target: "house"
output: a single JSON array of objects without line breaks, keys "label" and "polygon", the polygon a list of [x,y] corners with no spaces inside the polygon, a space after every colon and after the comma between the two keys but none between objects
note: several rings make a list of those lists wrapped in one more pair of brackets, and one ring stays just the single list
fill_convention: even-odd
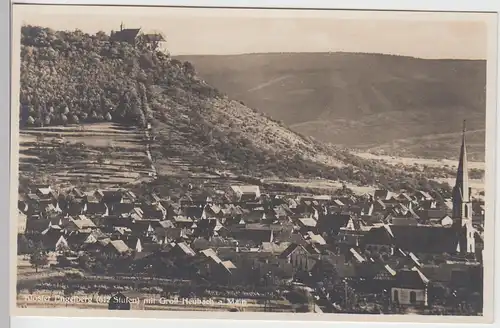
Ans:
[{"label": "house", "polygon": [[58,253],[70,249],[68,242],[64,236],[59,232],[61,231],[51,229],[47,229],[41,236],[44,249],[49,252],[53,252]]},{"label": "house", "polygon": [[317,245],[324,246],[327,244],[325,240],[322,236],[311,231],[308,231],[307,233],[306,240],[310,241],[312,243]]},{"label": "house", "polygon": [[213,270],[213,277],[220,283],[228,284],[232,284],[235,279],[234,278],[234,274],[237,269],[237,268],[234,264],[234,263],[229,260],[225,260],[227,261],[222,261],[218,263],[217,264]]},{"label": "house", "polygon": [[391,215],[385,219],[390,223],[395,226],[416,226],[418,225],[418,221],[414,218],[410,217],[395,217]]},{"label": "house", "polygon": [[356,277],[361,278],[358,282],[358,286],[357,290],[364,292],[380,294],[385,290],[390,290],[394,285],[396,278],[397,273],[390,264],[369,261],[367,262],[355,264]]},{"label": "house", "polygon": [[67,194],[73,198],[78,199],[82,199],[86,198],[87,195],[81,190],[79,188],[73,187]]},{"label": "house", "polygon": [[70,220],[65,224],[64,229],[68,232],[90,232],[94,229],[97,228],[93,221],[83,215],[80,215],[75,218]]},{"label": "house", "polygon": [[144,213],[142,209],[138,207],[134,207],[130,213],[129,213],[128,217],[133,221],[140,221],[143,219]]},{"label": "house", "polygon": [[184,242],[179,242],[181,243],[176,243],[169,253],[170,254],[175,257],[186,258],[193,257],[197,254],[196,253],[191,247]]},{"label": "house", "polygon": [[138,199],[138,198],[135,194],[135,193],[129,190],[124,190],[122,193],[122,202],[125,203],[130,203],[135,204]]},{"label": "house", "polygon": [[448,216],[446,216],[440,220],[440,224],[444,227],[452,227],[454,221],[453,220],[453,219]]},{"label": "house", "polygon": [[92,201],[87,201],[87,202],[84,208],[84,212],[86,215],[95,216],[105,217],[109,215],[110,214],[108,206],[104,203],[93,201],[94,199],[90,200]]},{"label": "house", "polygon": [[53,202],[55,203],[46,204],[44,207],[43,212],[46,213],[58,213],[58,214],[62,213],[62,211],[60,207],[58,202]]},{"label": "house", "polygon": [[111,31],[110,36],[110,40],[116,42],[125,42],[130,44],[134,46],[136,46],[140,40],[139,36],[140,34],[141,29],[139,28],[124,28],[123,24],[120,25],[120,30],[118,31]]},{"label": "house", "polygon": [[376,190],[374,193],[374,197],[373,195],[374,200],[388,201],[392,198],[394,197],[393,193],[387,190]]},{"label": "house", "polygon": [[207,218],[206,212],[204,206],[188,206],[190,207],[185,207],[184,212],[185,212],[185,216],[194,221],[202,220]]},{"label": "house", "polygon": [[119,216],[124,217],[128,217],[133,210],[137,206],[133,203],[113,203],[115,204],[110,204],[108,205],[109,211],[109,215]]},{"label": "house", "polygon": [[279,255],[283,253],[291,244],[291,242],[283,242],[279,243],[269,242],[263,242],[259,248],[259,252],[272,254],[277,255]]},{"label": "house", "polygon": [[24,234],[26,231],[28,218],[27,215],[22,212],[23,211],[18,210],[17,221],[17,233],[20,234]]},{"label": "house", "polygon": [[122,203],[123,199],[123,192],[120,190],[101,190],[99,189],[94,192],[93,196],[100,202],[106,203],[106,204],[110,205],[120,203]]},{"label": "house", "polygon": [[398,201],[405,205],[408,205],[413,202],[413,200],[407,193],[403,192],[404,193],[401,193],[396,197]]},{"label": "house", "polygon": [[44,186],[36,188],[35,194],[41,199],[48,200],[48,199],[53,200],[57,200],[57,195],[55,191],[49,186]]},{"label": "house", "polygon": [[111,238],[115,238],[119,239],[125,237],[131,236],[132,235],[132,231],[130,228],[121,226],[114,226],[112,227],[112,231],[110,234]]},{"label": "house", "polygon": [[350,248],[349,251],[357,263],[362,263],[366,262],[365,258],[357,251],[353,248]]},{"label": "house", "polygon": [[75,216],[84,214],[86,209],[86,202],[82,199],[73,199],[72,201],[66,204],[66,208],[62,210],[64,213],[70,216]]},{"label": "house", "polygon": [[362,206],[361,205],[361,210],[359,214],[362,216],[371,216],[373,213],[374,208],[374,204],[373,203],[369,203]]},{"label": "house", "polygon": [[140,221],[134,221],[130,228],[132,230],[132,234],[135,236],[146,237],[152,237],[155,233],[156,229],[160,228],[161,226],[158,221],[142,220],[138,220]]},{"label": "house", "polygon": [[[18,200],[18,208],[20,211],[24,213],[28,213],[28,211],[30,208],[30,201],[26,195],[19,195]],[[37,204],[36,202],[35,204]]]},{"label": "house", "polygon": [[143,251],[143,247],[140,238],[133,236],[131,236],[125,240],[124,241],[128,248],[133,251],[139,253]]},{"label": "house", "polygon": [[417,267],[410,270],[401,270],[397,272],[395,281],[391,290],[391,302],[394,304],[404,306],[428,306],[428,290],[429,280]]},{"label": "house", "polygon": [[288,219],[289,216],[293,214],[293,212],[285,205],[277,205],[279,206],[275,206],[273,209],[274,214],[278,220]]},{"label": "house", "polygon": [[130,251],[129,247],[126,244],[123,240],[110,240],[105,246],[103,250],[104,253],[106,253],[111,256],[118,256],[123,255]]},{"label": "house", "polygon": [[251,211],[242,215],[242,220],[246,223],[258,223],[265,220],[266,218],[266,214],[263,208],[259,208]]},{"label": "house", "polygon": [[281,230],[281,226],[275,226],[260,224],[247,224],[242,227],[235,226],[229,228],[230,234],[235,240],[238,240],[243,243],[248,243],[258,247],[264,242],[273,242],[275,233],[276,232]]},{"label": "house", "polygon": [[239,202],[254,201],[258,200],[260,198],[261,194],[259,186],[251,185],[234,185],[230,187],[232,192],[232,196],[235,200]]},{"label": "house", "polygon": [[373,208],[375,212],[379,212],[384,211],[387,209],[387,205],[381,199],[377,199],[373,204]]},{"label": "house", "polygon": [[154,232],[153,236],[152,237],[152,241],[156,242],[160,244],[167,244],[173,242],[180,242],[183,238],[187,237],[187,236],[184,229],[180,228],[170,227],[165,228],[163,227],[157,227]]},{"label": "house", "polygon": [[212,274],[214,270],[222,261],[218,256],[214,250],[210,248],[201,250],[195,256],[194,262],[198,269],[200,274],[205,277],[209,278]]},{"label": "house", "polygon": [[296,244],[292,244],[279,255],[279,259],[280,259],[285,263],[291,264],[294,270],[301,271],[310,271],[313,267],[317,261],[317,259],[313,258],[306,248],[304,246]]},{"label": "house", "polygon": [[98,242],[98,239],[91,233],[72,233],[68,235],[67,234],[66,238],[68,245],[71,250],[75,250],[86,249],[89,244],[93,244]]},{"label": "house", "polygon": [[419,191],[415,193],[415,197],[418,201],[420,203],[427,201],[432,201],[435,199],[427,192],[423,191]]},{"label": "house", "polygon": [[207,217],[220,217],[222,209],[219,205],[214,204],[210,204],[205,207],[205,209]]},{"label": "house", "polygon": [[147,218],[151,220],[165,220],[167,215],[167,211],[163,206],[161,203],[154,203],[156,204],[146,205],[142,205],[141,208],[142,212],[142,216]]},{"label": "house", "polygon": [[[180,228],[191,228],[194,222],[195,222],[193,219],[186,216],[183,216],[179,215],[173,217],[172,221],[168,221],[171,222],[173,222],[173,226]],[[166,221],[161,221],[164,222]]]},{"label": "house", "polygon": [[31,216],[27,218],[26,225],[25,234],[28,235],[37,235],[41,233],[51,226],[51,222],[49,219],[38,217],[40,216]]},{"label": "house", "polygon": [[298,219],[297,223],[299,224],[299,227],[305,231],[317,230],[316,229],[317,222],[315,219],[311,218],[307,217],[309,218],[302,218]]},{"label": "house", "polygon": [[417,266],[415,267],[420,268],[422,267],[422,264],[420,260],[414,253],[410,252],[408,255],[410,260],[411,260],[413,266]]},{"label": "house", "polygon": [[217,263],[219,263],[223,261],[219,258],[214,250],[210,248],[207,249],[201,250],[200,250],[197,255],[198,256],[203,259],[211,258],[212,259]]},{"label": "house", "polygon": [[318,221],[316,226],[319,233],[326,233],[332,235],[337,235],[341,228],[346,226],[351,218],[350,214],[326,214],[320,213],[319,216]]},{"label": "house", "polygon": [[437,254],[447,253],[452,254],[456,253],[459,246],[460,239],[456,229],[437,226],[389,225],[384,226],[371,229],[362,239],[362,243],[366,250],[382,252],[393,254],[396,248],[400,248],[408,252],[420,253]]}]

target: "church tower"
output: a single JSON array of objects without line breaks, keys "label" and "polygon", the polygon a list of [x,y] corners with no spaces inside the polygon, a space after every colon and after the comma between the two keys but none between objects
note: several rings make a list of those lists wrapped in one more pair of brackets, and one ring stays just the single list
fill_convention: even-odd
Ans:
[{"label": "church tower", "polygon": [[468,165],[466,147],[466,121],[463,122],[462,141],[455,185],[452,193],[453,212],[452,217],[454,221],[454,225],[459,233],[459,242],[456,250],[462,253],[474,253],[475,249],[474,230],[472,224],[472,212],[471,189],[469,186]]}]

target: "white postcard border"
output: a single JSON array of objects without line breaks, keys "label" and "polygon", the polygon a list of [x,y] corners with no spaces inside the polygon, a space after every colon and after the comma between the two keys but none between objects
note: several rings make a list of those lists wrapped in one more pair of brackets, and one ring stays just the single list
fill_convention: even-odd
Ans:
[{"label": "white postcard border", "polygon": [[[107,0],[107,2],[78,0],[78,1],[19,0],[15,3],[61,4],[116,5],[150,5],[229,7],[290,8],[331,9],[397,10],[440,11],[465,11],[500,12],[500,3],[496,0],[459,0],[439,3],[431,0],[417,0],[413,1],[391,0],[366,1],[352,0],[330,0],[327,6],[322,0],[309,1],[305,0],[288,0],[286,7],[282,1],[234,1],[212,0],[209,4],[202,0],[175,0],[163,1],[155,0],[143,1]],[[257,322],[240,320],[173,319],[119,318],[96,318],[87,316],[86,318],[30,317],[14,317],[11,322],[13,326],[26,328],[33,325],[56,328],[70,325],[76,328],[92,325],[118,324],[134,326],[139,325],[162,326],[175,324],[193,326],[197,324],[209,324],[213,321],[214,326],[225,327],[232,325],[252,325]],[[11,65],[9,61],[10,51],[9,47],[2,47],[3,51],[2,56],[0,91],[0,97],[6,110],[2,111],[4,128],[0,130],[4,140],[10,140],[10,93],[9,89]],[[401,324],[414,327],[417,323],[401,322],[371,322],[365,315],[361,321],[352,322],[353,318],[350,314],[347,319],[336,321],[325,321],[313,320],[315,325],[326,325],[347,323],[361,327],[374,325]],[[0,36],[4,44],[10,44],[9,19],[10,4],[9,0],[1,0],[2,7],[0,20],[3,24]],[[2,158],[5,165],[1,165],[4,181],[9,182],[11,176],[8,169],[10,165],[9,154],[10,143],[5,141],[2,145],[5,154]],[[487,178],[492,183],[497,181],[496,172],[499,164],[495,163],[499,143],[495,141],[486,144],[490,155],[495,157],[493,161],[497,167],[493,169]],[[9,209],[11,203],[9,183],[3,183],[2,193],[4,193],[1,201],[5,202],[0,207],[4,212],[4,217],[9,217],[11,213]],[[6,297],[2,298],[3,303],[0,308],[9,310],[12,289],[9,283],[8,270],[2,270],[7,273],[5,279],[1,279]],[[10,229],[4,229],[4,238],[0,238],[6,245],[2,249],[1,253],[7,263],[11,264],[9,250],[12,246],[12,239],[9,235]],[[301,325],[303,321],[259,321],[258,324],[268,324],[274,327],[289,327]],[[488,127],[494,126],[495,135],[498,140],[498,132],[496,127],[499,123],[500,115],[488,116]],[[494,313],[500,313],[500,305],[495,301],[494,306]],[[417,321],[424,322],[431,322],[433,318],[423,318],[419,316]],[[494,263],[494,271],[500,271],[500,263]],[[495,184],[493,194],[498,197],[499,191]],[[498,295],[498,283],[494,285],[496,299]],[[495,224],[495,235],[498,234],[499,225]],[[496,205],[494,211],[496,217],[499,211]],[[495,243],[495,252],[499,251],[498,243]],[[212,312],[210,317],[222,317]],[[495,77],[499,75],[498,67],[496,67]],[[497,108],[499,103],[499,97],[496,97]],[[498,200],[493,201],[495,205]],[[475,326],[480,324],[471,324]]]}]

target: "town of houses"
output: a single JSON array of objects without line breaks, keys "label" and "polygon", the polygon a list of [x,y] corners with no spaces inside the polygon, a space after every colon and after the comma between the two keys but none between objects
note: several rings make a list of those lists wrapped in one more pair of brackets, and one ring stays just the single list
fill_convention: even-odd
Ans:
[{"label": "town of houses", "polygon": [[[472,198],[468,182],[467,161],[464,141],[462,147],[452,199],[444,200],[425,191],[405,192],[378,190],[371,194],[355,196],[306,195],[264,192],[257,185],[234,185],[211,197],[191,195],[174,199],[153,193],[140,195],[124,189],[82,191],[77,188],[58,190],[49,186],[29,186],[20,193],[18,203],[18,234],[39,245],[54,258],[59,254],[71,254],[71,259],[83,256],[127,259],[127,264],[120,274],[190,279],[197,277],[221,286],[250,284],[272,277],[268,283],[277,285],[300,279],[336,306],[347,306],[348,301],[335,303],[330,291],[315,282],[312,273],[325,263],[334,267],[339,279],[360,295],[384,295],[389,306],[427,308],[437,304],[470,304],[472,294],[482,303],[482,262],[484,223],[484,201]],[[443,286],[450,291],[439,296],[435,286]],[[477,305],[478,313],[483,305]]]}]

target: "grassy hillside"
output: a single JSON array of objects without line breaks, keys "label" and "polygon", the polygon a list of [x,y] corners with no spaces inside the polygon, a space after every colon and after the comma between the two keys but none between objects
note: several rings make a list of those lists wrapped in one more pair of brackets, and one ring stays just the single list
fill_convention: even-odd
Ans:
[{"label": "grassy hillside", "polygon": [[202,78],[230,96],[241,100],[246,104],[282,121],[301,134],[312,136],[319,140],[370,151],[384,151],[391,154],[431,157],[455,157],[459,140],[454,133],[461,132],[462,120],[467,119],[470,130],[478,131],[469,150],[472,159],[484,160],[486,62],[462,60],[426,60],[407,57],[373,54],[335,53],[294,53],[290,54],[261,54],[218,56],[185,56],[177,58],[191,61]]},{"label": "grassy hillside", "polygon": [[[35,145],[36,153],[29,164],[21,167],[21,175],[33,177],[33,167],[51,164],[54,171],[70,172],[75,161],[91,162],[94,168],[80,168],[78,173],[102,170],[102,165],[111,162],[114,171],[126,170],[119,167],[121,158],[126,158],[127,146],[145,152],[141,164],[127,161],[128,169],[133,171],[136,165],[142,172],[150,167],[160,178],[179,178],[185,183],[192,177],[207,177],[216,170],[226,170],[238,175],[282,179],[319,177],[361,185],[380,185],[392,188],[450,189],[426,179],[427,172],[411,171],[355,156],[346,151],[301,136],[282,124],[226,96],[205,82],[199,79],[192,64],[173,59],[164,53],[113,41],[103,31],[91,36],[80,31],[66,32],[25,25],[22,30],[20,113],[19,120],[23,136],[34,129],[55,126],[68,126],[68,132],[88,129],[101,122],[99,132],[105,138],[113,127],[143,133],[143,140],[129,140],[122,146],[90,141],[95,139],[89,133],[77,140],[64,131],[60,132],[64,142],[47,145],[41,140]],[[108,122],[108,131],[103,128],[103,122]],[[122,155],[115,154],[116,150],[124,151]]]}]

